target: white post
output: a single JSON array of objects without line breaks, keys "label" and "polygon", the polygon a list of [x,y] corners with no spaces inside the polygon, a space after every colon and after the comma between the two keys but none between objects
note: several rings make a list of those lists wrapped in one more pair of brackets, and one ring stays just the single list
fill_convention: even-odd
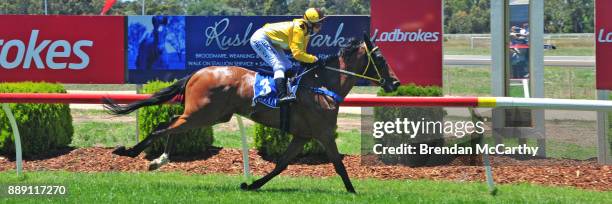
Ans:
[{"label": "white post", "polygon": [[2,104],[2,107],[8,118],[13,132],[15,145],[16,155],[16,165],[17,177],[20,177],[22,174],[23,165],[22,164],[22,152],[21,141],[19,132],[16,121],[14,117],[8,104]]},{"label": "white post", "polygon": [[521,79],[523,88],[524,98],[529,98],[531,97],[529,85],[529,80],[527,79]]},{"label": "white post", "polygon": [[[507,59],[508,51],[508,28],[506,28],[508,23],[508,14],[509,0],[491,0],[491,15],[490,19],[491,37],[491,85],[492,89],[491,95],[495,97],[504,97],[506,93],[506,87],[509,83],[506,79],[506,68],[508,63]],[[492,111],[493,129],[496,130],[504,127],[505,121],[505,111],[502,109],[498,109],[494,108]],[[497,131],[493,131],[493,136],[496,144],[502,143],[502,137]]]},{"label": "white post", "polygon": [[249,175],[249,150],[245,130],[241,116],[237,115],[236,116],[241,135],[242,145],[243,165],[243,171],[245,179],[246,180],[248,181]]},{"label": "white post", "polygon": [[142,10],[141,15],[145,15],[145,0],[142,0],[142,7],[141,5]]},{"label": "white post", "polygon": [[[610,142],[608,134],[609,134],[609,126],[608,113],[605,111],[597,111],[598,145],[598,162],[602,164],[612,164],[612,159],[610,147]],[[608,90],[597,90],[597,100],[609,100]]]},{"label": "white post", "polygon": [[470,37],[470,48],[473,49],[474,49],[474,37],[472,37],[474,36]]},{"label": "white post", "polygon": [[504,28],[506,19],[506,10],[508,2],[507,0],[491,0],[491,18],[490,22],[491,32],[491,76],[492,96],[502,97],[505,96],[505,65],[506,63],[505,58],[507,47],[506,39],[507,37],[506,28]]},{"label": "white post", "polygon": [[[531,0],[529,3],[529,46],[530,50],[529,55],[530,78],[531,96],[535,98],[544,98],[544,19],[544,0]],[[537,139],[538,146],[541,151],[538,151],[538,156],[544,157],[546,156],[545,145],[545,140],[546,136],[545,131],[545,110],[532,110],[534,122],[534,127],[541,133],[542,137]]]},{"label": "white post", "polygon": [[48,15],[48,8],[47,10],[48,6],[47,0],[45,0],[44,3],[44,9],[45,15]]},{"label": "white post", "polygon": [[[507,19],[508,0],[491,0],[491,6],[490,10],[491,14],[490,26],[491,30],[491,78],[492,96],[505,96],[505,91],[507,82],[505,76],[506,71],[505,68],[507,63],[506,59],[507,53],[507,30],[506,26],[508,18]],[[494,186],[494,182],[491,165],[487,153],[483,155],[485,174],[490,194],[495,195],[496,191]],[[503,109],[493,109],[493,129],[503,127],[504,122]],[[497,143],[501,143],[501,136],[493,130],[493,136]]]}]

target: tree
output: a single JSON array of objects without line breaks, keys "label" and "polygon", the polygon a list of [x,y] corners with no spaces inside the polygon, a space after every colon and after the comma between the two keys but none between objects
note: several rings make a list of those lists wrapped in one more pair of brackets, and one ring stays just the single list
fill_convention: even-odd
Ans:
[{"label": "tree", "polygon": [[241,15],[241,9],[238,7],[232,7],[227,4],[227,1],[213,0],[203,0],[191,2],[188,6],[187,11],[188,15]]},{"label": "tree", "polygon": [[472,26],[473,26],[472,21],[470,17],[467,12],[463,11],[459,11],[455,13],[454,12],[453,19],[452,17],[448,23],[448,26],[447,33],[473,33]]},{"label": "tree", "polygon": [[547,0],[545,3],[545,32],[550,33],[577,33],[594,32],[594,0]]},{"label": "tree", "polygon": [[266,15],[286,15],[288,12],[287,4],[286,0],[265,0],[263,6],[263,14]]}]

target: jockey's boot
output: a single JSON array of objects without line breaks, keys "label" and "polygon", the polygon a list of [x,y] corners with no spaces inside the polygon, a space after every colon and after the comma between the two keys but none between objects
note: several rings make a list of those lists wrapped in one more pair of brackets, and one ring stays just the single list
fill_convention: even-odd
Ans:
[{"label": "jockey's boot", "polygon": [[277,78],[275,79],[274,79],[277,90],[278,91],[279,105],[286,104],[288,104],[296,101],[296,99],[295,95],[292,95],[289,90],[288,88],[287,79],[285,78]]}]

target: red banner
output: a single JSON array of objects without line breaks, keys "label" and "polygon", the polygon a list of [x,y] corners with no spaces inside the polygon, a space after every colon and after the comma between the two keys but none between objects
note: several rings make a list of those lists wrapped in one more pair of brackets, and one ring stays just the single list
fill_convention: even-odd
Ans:
[{"label": "red banner", "polygon": [[596,41],[596,88],[603,90],[612,90],[612,58],[609,56],[612,56],[612,12],[609,11],[612,9],[612,1],[606,0],[597,0],[595,5],[596,11],[595,33]]},{"label": "red banner", "polygon": [[31,81],[40,81],[70,83],[123,83],[125,78],[124,41],[124,21],[122,16],[48,16],[26,15],[0,15],[0,82]]},{"label": "red banner", "polygon": [[420,0],[371,0],[371,33],[376,41],[388,63],[403,84],[414,83],[418,85],[431,85],[442,86],[442,43],[443,39],[442,32],[442,0],[436,0],[426,1]]}]

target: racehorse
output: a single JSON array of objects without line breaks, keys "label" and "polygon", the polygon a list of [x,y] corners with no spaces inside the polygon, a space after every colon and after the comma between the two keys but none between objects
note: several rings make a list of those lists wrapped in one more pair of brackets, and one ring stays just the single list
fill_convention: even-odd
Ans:
[{"label": "racehorse", "polygon": [[[334,137],[337,124],[338,109],[339,103],[330,96],[313,92],[311,87],[322,87],[337,94],[343,98],[348,94],[359,78],[369,79],[377,83],[387,92],[396,90],[400,82],[390,74],[388,66],[380,50],[372,44],[368,36],[364,35],[364,41],[351,40],[346,47],[342,48],[337,57],[329,57],[322,66],[308,68],[303,72],[301,82],[296,92],[297,102],[291,105],[289,121],[290,125],[289,132],[294,135],[286,151],[277,162],[275,168],[268,174],[249,185],[242,183],[241,188],[245,190],[256,190],[287,168],[289,163],[303,148],[308,139],[313,138],[321,143],[325,149],[328,158],[333,164],[336,171],[341,177],[348,192],[355,192],[339,153]],[[117,105],[109,98],[104,99],[105,107],[115,114],[127,114],[143,106],[158,105],[173,99],[176,95],[184,94],[184,113],[172,119],[166,124],[162,124],[144,140],[131,148],[119,147],[113,153],[118,155],[134,157],[140,153],[153,141],[164,135],[180,132],[190,129],[229,121],[234,113],[247,117],[256,122],[271,127],[279,128],[280,123],[279,110],[265,107],[260,104],[252,105],[254,93],[253,88],[256,76],[256,72],[244,68],[231,66],[212,66],[201,69],[193,74],[154,94],[150,98],[125,105]]]}]

